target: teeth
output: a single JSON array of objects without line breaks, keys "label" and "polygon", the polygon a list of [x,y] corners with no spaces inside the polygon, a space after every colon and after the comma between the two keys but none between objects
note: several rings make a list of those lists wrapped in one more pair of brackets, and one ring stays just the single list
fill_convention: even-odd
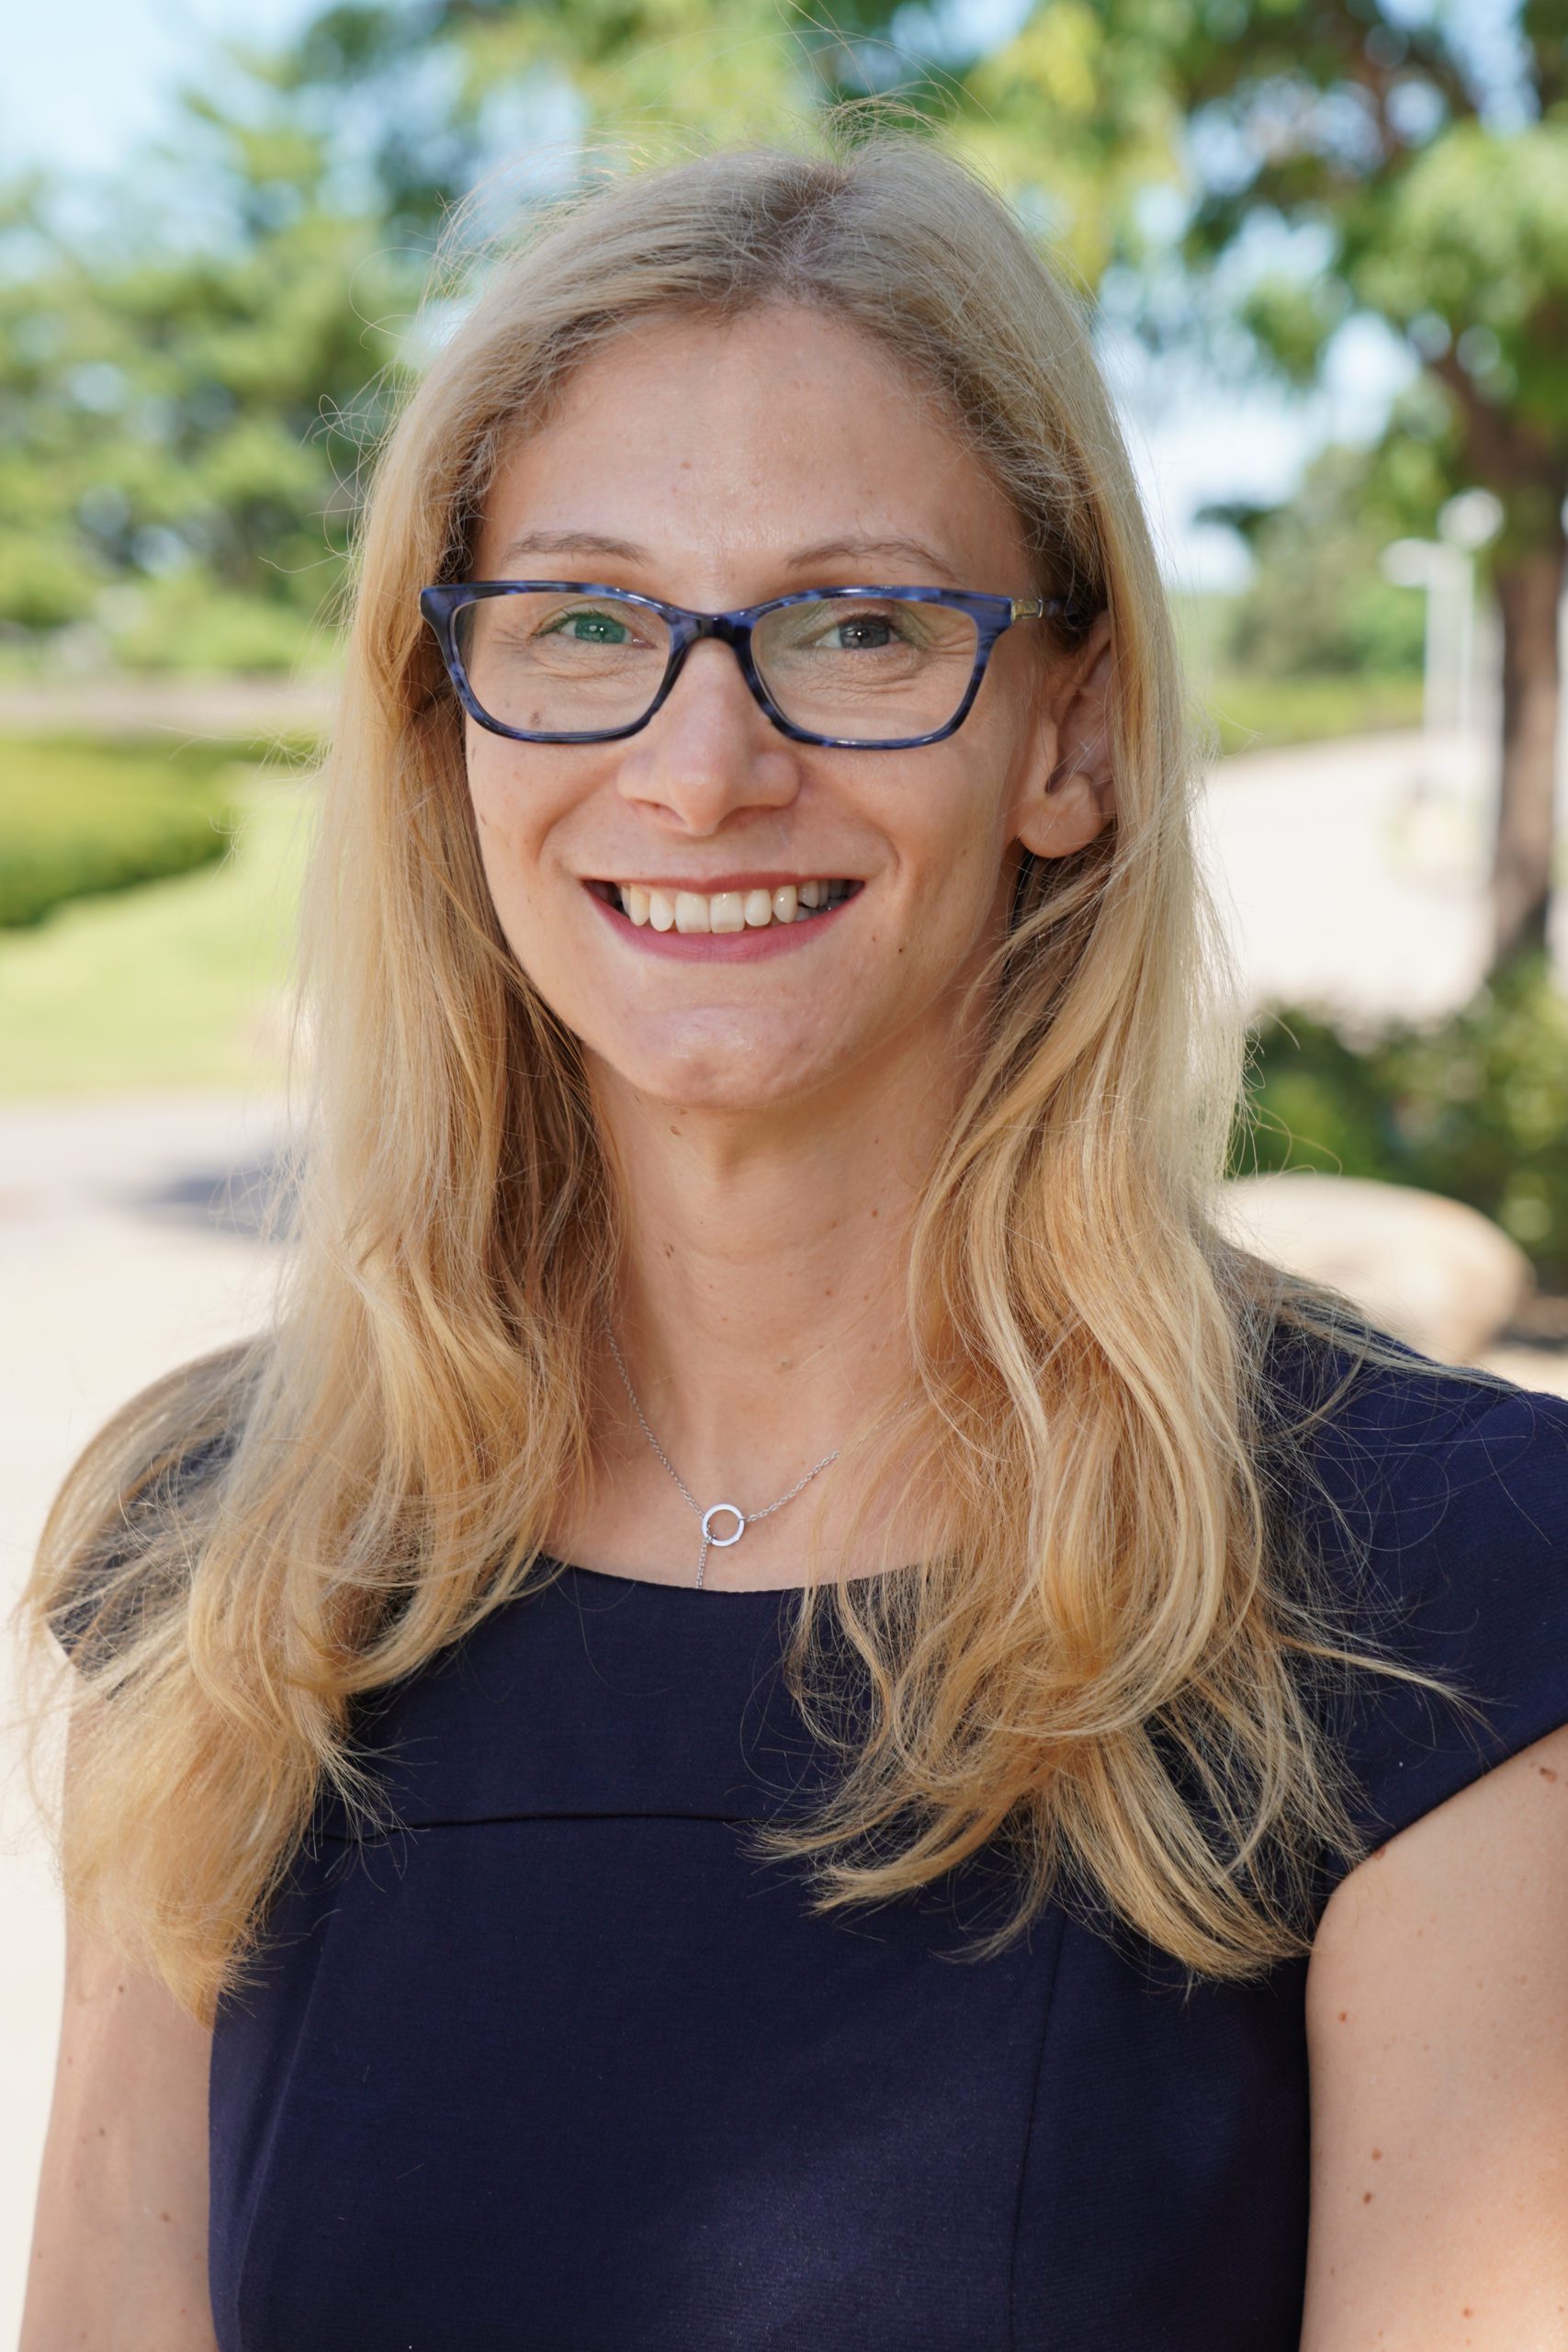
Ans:
[{"label": "teeth", "polygon": [[684,934],[737,933],[745,929],[795,922],[841,902],[855,887],[850,881],[813,878],[797,885],[708,894],[632,884],[614,886],[622,910],[634,924],[663,933],[674,930]]}]

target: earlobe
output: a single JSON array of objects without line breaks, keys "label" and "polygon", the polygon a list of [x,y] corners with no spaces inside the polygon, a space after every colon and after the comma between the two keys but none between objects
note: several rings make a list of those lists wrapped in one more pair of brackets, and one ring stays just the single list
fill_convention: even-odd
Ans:
[{"label": "earlobe", "polygon": [[1025,848],[1040,855],[1053,857],[1067,856],[1095,839],[1115,817],[1114,786],[1108,775],[1101,783],[1081,769],[1064,775],[1060,771],[1029,808],[1017,829],[1017,837]]}]

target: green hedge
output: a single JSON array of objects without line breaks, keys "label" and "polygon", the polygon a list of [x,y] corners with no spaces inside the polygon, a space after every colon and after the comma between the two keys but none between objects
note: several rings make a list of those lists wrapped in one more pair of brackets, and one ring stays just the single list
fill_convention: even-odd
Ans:
[{"label": "green hedge", "polygon": [[0,929],[36,924],[63,902],[186,872],[222,858],[231,836],[230,791],[241,746],[226,744],[51,737],[0,741]]},{"label": "green hedge", "polygon": [[1225,675],[1199,689],[1202,719],[1213,729],[1221,752],[1229,753],[1421,726],[1423,684],[1420,678],[1330,675],[1272,679],[1255,675]]},{"label": "green hedge", "polygon": [[1303,1166],[1408,1184],[1466,1202],[1495,1220],[1528,1253],[1544,1287],[1568,1288],[1568,1001],[1554,985],[1547,957],[1538,953],[1513,960],[1465,1005],[1438,1021],[1383,1023],[1358,1031],[1308,1009],[1276,1006],[1256,1024],[1248,1090],[1250,1111],[1233,1138],[1231,1174]]}]

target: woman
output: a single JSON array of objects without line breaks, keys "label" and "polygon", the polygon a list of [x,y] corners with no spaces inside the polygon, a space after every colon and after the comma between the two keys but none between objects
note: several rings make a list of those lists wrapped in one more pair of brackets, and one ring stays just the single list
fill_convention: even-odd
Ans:
[{"label": "woman", "polygon": [[1562,2341],[1568,1757],[1568,1407],[1427,1361],[1224,1238],[1214,1207],[1245,1042],[1192,854],[1181,691],[1146,528],[1080,320],[1000,203],[903,133],[817,157],[744,150],[609,181],[558,207],[486,279],[384,448],[361,541],[348,670],[304,914],[314,1095],[289,1266],[267,1330],[158,1384],[93,1442],[55,1504],[29,1601],[80,1668],[63,1826],[71,1974],[25,2342],[241,2352],[734,2346],[1314,2351]]}]

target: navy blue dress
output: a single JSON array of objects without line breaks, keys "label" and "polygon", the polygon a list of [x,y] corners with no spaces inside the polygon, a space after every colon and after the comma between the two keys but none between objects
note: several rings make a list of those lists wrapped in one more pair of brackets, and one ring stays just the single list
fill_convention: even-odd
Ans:
[{"label": "navy blue dress", "polygon": [[[1059,1902],[998,1959],[956,1958],[998,1896],[987,1857],[882,1910],[812,1917],[796,1874],[746,1850],[746,1826],[811,1790],[818,1766],[776,1673],[794,1593],[701,1591],[570,1568],[367,1707],[361,1736],[378,1758],[402,1826],[357,1849],[324,1804],[270,1925],[261,1984],[220,2011],[211,2074],[210,2289],[221,2352],[1297,2352],[1308,2233],[1309,2106],[1302,1960],[1245,1985],[1201,1983],[1124,1928],[1109,1937]],[[1568,1400],[1438,1381],[1417,1355],[1402,1371],[1367,1371],[1316,1442],[1333,1494],[1372,1544],[1371,1577],[1345,1577],[1346,1610],[1412,1660],[1460,1676],[1489,1713],[1490,1736],[1405,1684],[1371,1680],[1344,1713],[1359,1816],[1376,1844],[1568,1717]],[[1324,1902],[1349,1864],[1325,1852],[1318,1872]]]}]

